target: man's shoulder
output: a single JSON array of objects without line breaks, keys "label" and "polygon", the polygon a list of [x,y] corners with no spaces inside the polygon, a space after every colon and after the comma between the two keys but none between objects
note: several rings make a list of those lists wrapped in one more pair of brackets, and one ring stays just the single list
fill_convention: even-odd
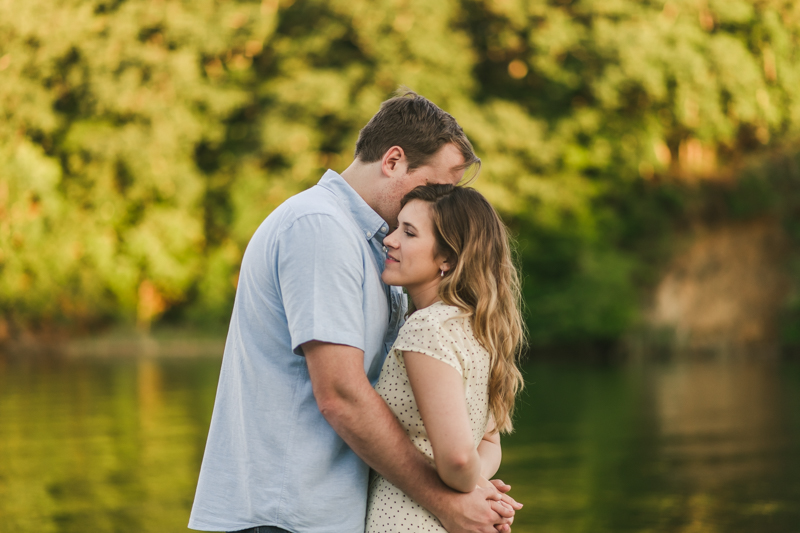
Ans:
[{"label": "man's shoulder", "polygon": [[279,242],[288,243],[306,243],[310,240],[323,240],[342,245],[348,243],[347,248],[357,247],[363,236],[352,215],[331,190],[320,186],[314,186],[286,200],[271,213],[258,228],[251,241],[261,242],[262,245],[271,246]]},{"label": "man's shoulder", "polygon": [[348,225],[352,223],[352,217],[338,200],[335,194],[327,188],[316,185],[287,199],[277,208],[273,212],[267,220],[271,218],[276,219],[284,229],[289,227],[299,220],[309,217],[315,217],[328,218]]}]

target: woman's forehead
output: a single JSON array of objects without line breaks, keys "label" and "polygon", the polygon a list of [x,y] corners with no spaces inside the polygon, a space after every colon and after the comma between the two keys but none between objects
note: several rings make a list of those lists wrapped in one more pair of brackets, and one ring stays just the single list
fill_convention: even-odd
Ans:
[{"label": "woman's forehead", "polygon": [[426,223],[429,227],[431,223],[431,206],[429,202],[422,201],[422,200],[415,199],[408,202],[403,208],[398,216],[398,220],[400,224],[409,223],[417,227]]}]

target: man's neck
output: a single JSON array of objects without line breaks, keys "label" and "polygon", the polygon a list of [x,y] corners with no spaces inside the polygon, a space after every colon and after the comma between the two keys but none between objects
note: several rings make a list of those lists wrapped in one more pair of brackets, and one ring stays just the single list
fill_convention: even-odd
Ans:
[{"label": "man's neck", "polygon": [[380,174],[380,162],[368,163],[364,163],[356,159],[340,174],[342,177],[371,208],[375,209],[375,199],[376,193],[375,186],[378,180],[376,180],[376,172]]}]

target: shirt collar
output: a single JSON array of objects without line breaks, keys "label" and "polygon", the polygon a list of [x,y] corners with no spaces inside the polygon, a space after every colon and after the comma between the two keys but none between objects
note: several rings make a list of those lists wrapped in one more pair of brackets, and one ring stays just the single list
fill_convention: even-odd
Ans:
[{"label": "shirt collar", "polygon": [[375,238],[381,243],[388,233],[389,226],[338,173],[329,168],[317,184],[331,191],[347,209],[360,229],[365,239],[369,240]]}]

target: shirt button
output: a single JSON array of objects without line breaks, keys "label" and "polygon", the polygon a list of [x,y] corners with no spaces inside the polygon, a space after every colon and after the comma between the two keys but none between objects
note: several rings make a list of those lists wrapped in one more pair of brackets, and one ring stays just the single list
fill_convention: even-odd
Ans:
[{"label": "shirt button", "polygon": [[384,225],[381,229],[382,232],[387,232],[388,230],[389,229],[385,226]]},{"label": "shirt button", "polygon": [[366,236],[367,238],[371,238],[372,234],[370,232],[366,232]]}]

